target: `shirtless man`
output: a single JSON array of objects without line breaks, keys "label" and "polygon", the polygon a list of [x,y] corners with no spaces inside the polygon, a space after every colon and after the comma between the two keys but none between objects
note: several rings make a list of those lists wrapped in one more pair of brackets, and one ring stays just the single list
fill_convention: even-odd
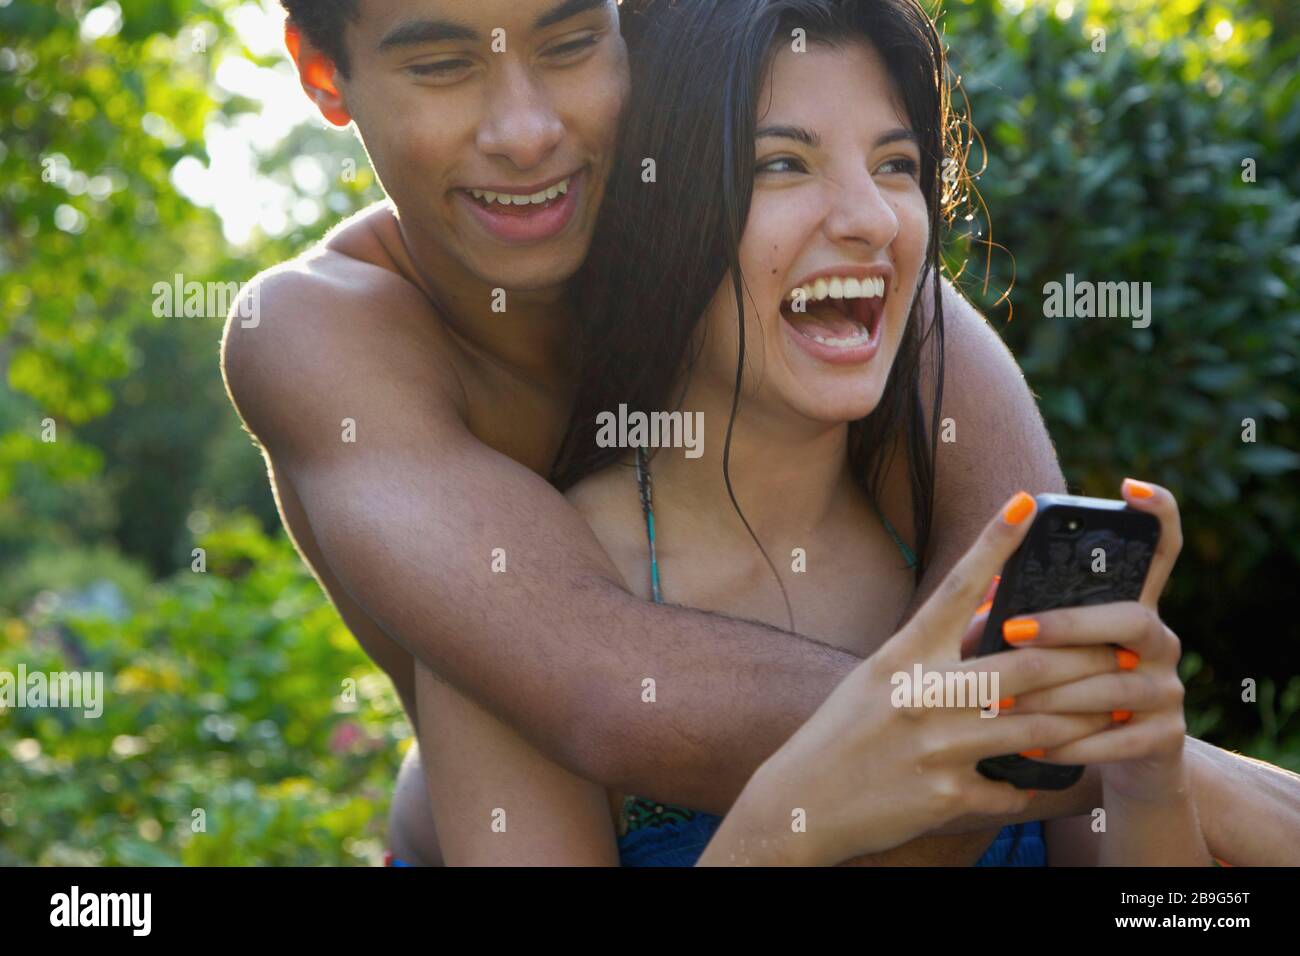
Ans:
[{"label": "shirtless man", "polygon": [[[627,57],[614,0],[284,0],[291,17],[286,37],[306,91],[330,123],[356,126],[389,200],[361,213],[299,258],[259,276],[245,291],[260,307],[256,325],[235,307],[223,341],[223,368],[232,400],[264,451],[284,525],[355,637],[391,679],[412,717],[417,659],[512,726],[566,768],[610,787],[712,812],[724,813],[758,765],[801,725],[858,661],[849,654],[761,625],[634,599],[584,521],[544,479],[568,420],[572,318],[564,286],[585,257],[613,151],[627,82]],[[1038,410],[1013,358],[981,317],[948,286],[944,415],[959,422],[961,441],[939,445],[931,560],[910,608],[918,607],[976,537],[986,518],[1018,488],[1062,492],[1066,486]],[[1246,862],[1286,862],[1282,833],[1300,826],[1294,778],[1188,739],[1188,758],[1210,850]],[[393,850],[410,863],[440,860],[414,747],[399,778],[392,814]],[[969,864],[981,855],[998,824],[982,818],[963,833],[923,837],[872,862]],[[1068,792],[1039,795],[1029,819],[1084,813],[1101,802],[1092,774]],[[903,473],[886,481],[881,507],[906,538],[912,530]],[[672,700],[647,709],[640,699],[640,680],[651,673]],[[507,574],[491,573],[495,548],[507,560]],[[1267,820],[1247,834],[1234,820]]]}]

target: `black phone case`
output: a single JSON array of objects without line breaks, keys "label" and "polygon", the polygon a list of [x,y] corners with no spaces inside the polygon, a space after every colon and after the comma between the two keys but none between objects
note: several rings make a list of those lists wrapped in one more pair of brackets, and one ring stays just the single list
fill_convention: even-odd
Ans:
[{"label": "black phone case", "polygon": [[[1057,495],[1037,495],[1038,512],[1024,542],[1005,564],[978,650],[979,657],[1012,648],[1001,635],[1004,622],[1012,617],[1059,608],[1094,605],[1139,599],[1160,534],[1159,521],[1153,515],[1128,508],[1124,501]],[[1083,766],[1050,764],[1013,754],[980,760],[976,768],[988,779],[1007,781],[1021,789],[1061,790],[1070,787],[1082,777]],[[1094,549],[1101,548],[1105,558],[1105,572],[1094,571]],[[1079,523],[1078,530],[1069,530],[1071,520]]]}]

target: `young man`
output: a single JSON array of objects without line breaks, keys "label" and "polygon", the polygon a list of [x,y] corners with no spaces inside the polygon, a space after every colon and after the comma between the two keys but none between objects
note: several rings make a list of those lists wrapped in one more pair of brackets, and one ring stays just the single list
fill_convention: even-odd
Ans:
[{"label": "young man", "polygon": [[[260,323],[246,326],[234,312],[223,345],[223,366],[232,399],[264,450],[284,524],[355,636],[392,679],[409,714],[415,713],[414,668],[427,665],[571,771],[612,787],[708,811],[724,812],[757,766],[799,727],[857,661],[824,645],[755,624],[632,598],[583,520],[544,479],[568,421],[572,317],[564,287],[584,259],[612,156],[629,73],[614,0],[284,0],[291,17],[287,38],[306,90],[328,120],[340,127],[355,122],[390,201],[363,212],[302,257],[256,279]],[[944,414],[958,422],[960,441],[939,445],[932,561],[912,606],[919,606],[977,535],[988,515],[1017,488],[1063,492],[1064,482],[1040,416],[1013,358],[977,313],[949,288]],[[438,855],[419,769],[408,759],[394,804],[394,847],[402,858],[436,863]],[[873,860],[897,863],[970,863],[981,855],[998,824],[985,820],[981,832],[926,837]],[[1083,785],[1035,800],[1033,818],[1085,813],[1101,801],[1092,777]],[[1189,741],[1200,802],[1224,799],[1225,774],[1210,772],[1218,753]],[[881,506],[906,537],[911,529],[902,481],[888,485]],[[1280,826],[1300,820],[1300,809],[1276,795],[1268,811]],[[654,676],[662,703],[642,703],[641,681]],[[1211,850],[1221,855],[1211,814],[1203,811]]]}]

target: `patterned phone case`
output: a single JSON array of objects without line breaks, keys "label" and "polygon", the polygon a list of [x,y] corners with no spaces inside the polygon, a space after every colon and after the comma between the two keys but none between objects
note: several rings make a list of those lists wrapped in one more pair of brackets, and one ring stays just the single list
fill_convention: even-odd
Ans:
[{"label": "patterned phone case", "polygon": [[[981,656],[1013,648],[1002,638],[1003,623],[1010,618],[1058,608],[1084,606],[1139,599],[1160,533],[1158,519],[1148,513],[1132,510],[1122,501],[1058,495],[1038,495],[1036,520],[1022,543],[1005,565],[977,654]],[[1082,777],[1083,766],[1048,764],[1015,754],[981,760],[976,767],[986,778],[1008,781],[1020,789],[1066,789]]]}]

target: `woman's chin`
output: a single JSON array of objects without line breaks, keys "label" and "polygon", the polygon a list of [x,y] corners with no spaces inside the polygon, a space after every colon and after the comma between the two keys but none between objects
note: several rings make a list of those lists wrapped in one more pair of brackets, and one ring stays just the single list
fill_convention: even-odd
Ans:
[{"label": "woman's chin", "polygon": [[804,416],[810,420],[829,425],[847,424],[869,416],[879,405],[880,395],[876,393],[865,396],[859,390],[856,394],[839,396],[819,396],[815,401],[806,398],[795,405]]}]

